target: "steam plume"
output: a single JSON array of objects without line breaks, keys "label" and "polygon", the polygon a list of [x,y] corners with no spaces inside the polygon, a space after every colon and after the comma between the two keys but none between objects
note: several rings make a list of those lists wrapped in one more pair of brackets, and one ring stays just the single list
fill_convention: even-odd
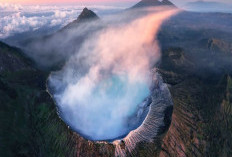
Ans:
[{"label": "steam plume", "polygon": [[[61,117],[75,130],[86,137],[92,140],[104,140],[113,139],[127,135],[132,130],[128,120],[133,117],[134,121],[139,122],[141,118],[139,112],[146,112],[139,110],[139,106],[150,94],[150,89],[152,81],[150,70],[160,58],[159,46],[156,40],[157,33],[163,21],[178,12],[174,9],[158,9],[154,10],[149,10],[149,14],[141,15],[139,18],[131,20],[131,17],[125,17],[121,23],[115,24],[110,23],[106,28],[96,33],[85,41],[77,52],[73,54],[62,70],[58,72],[54,72],[49,79],[49,85],[60,112]],[[128,19],[127,23],[124,21]]]}]

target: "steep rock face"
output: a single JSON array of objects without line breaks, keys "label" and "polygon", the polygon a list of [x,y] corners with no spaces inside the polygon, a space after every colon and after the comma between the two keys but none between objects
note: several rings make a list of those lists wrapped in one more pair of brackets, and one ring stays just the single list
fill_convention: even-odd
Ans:
[{"label": "steep rock face", "polygon": [[[229,28],[232,26],[229,20],[231,14],[211,13],[199,13],[183,12],[167,22],[162,29],[159,37],[162,45],[163,51],[161,64],[159,70],[165,82],[169,84],[169,88],[174,102],[174,107],[171,126],[163,140],[160,156],[165,157],[206,157],[231,156],[232,138],[231,133],[231,121],[230,80],[232,73],[232,57],[230,51],[231,32]],[[213,27],[209,26],[210,21],[215,21]]]},{"label": "steep rock face", "polygon": [[[180,69],[179,65],[171,64],[170,67],[160,66],[163,78],[166,82],[171,84],[169,88],[174,102],[174,109],[172,117],[172,122],[166,136],[164,137],[161,151],[159,157],[180,157],[195,156],[199,157],[212,156],[229,156],[231,153],[231,147],[232,143],[230,142],[232,138],[231,134],[231,122],[232,118],[231,113],[231,70],[228,69],[219,74],[212,71],[213,67],[208,67],[204,71],[204,75],[200,74],[199,70],[190,71],[187,69],[198,69],[197,66],[199,62],[193,62],[189,66],[189,68],[184,68],[180,71],[177,69]],[[176,75],[166,75],[169,73],[174,73],[183,79],[172,84],[171,77]],[[168,59],[163,58],[163,62],[170,62],[170,58]],[[185,51],[179,51],[179,54],[185,55]],[[230,73],[230,76],[225,74]],[[173,77],[174,81],[175,77]]]},{"label": "steep rock face", "polygon": [[[193,156],[194,153],[197,157],[203,156],[204,151],[206,142],[204,140],[200,141],[197,136],[202,134],[200,128],[198,127],[202,121],[201,117],[198,110],[197,111],[196,106],[199,102],[196,100],[202,100],[202,96],[203,92],[200,88],[202,86],[196,86],[198,80],[191,80],[177,85],[171,90],[174,101],[175,106],[174,111],[172,118],[172,123],[167,134],[164,139],[164,144],[163,142],[162,150],[160,155],[161,157],[174,156],[176,157]],[[191,82],[196,81],[196,84]]]},{"label": "steep rock face", "polygon": [[[210,156],[229,156],[231,153],[231,149],[230,149],[232,145],[231,140],[232,136],[231,129],[231,104],[229,98],[228,89],[225,88],[225,84],[216,85],[208,84],[198,80],[190,80],[182,83],[172,88],[171,90],[174,101],[175,106],[173,114],[171,127],[170,127],[168,132],[163,141],[162,150],[160,154],[161,157],[173,157],[171,156],[180,157],[195,156],[199,157]],[[224,95],[228,95],[225,98]],[[221,105],[221,111],[219,110]]]}]

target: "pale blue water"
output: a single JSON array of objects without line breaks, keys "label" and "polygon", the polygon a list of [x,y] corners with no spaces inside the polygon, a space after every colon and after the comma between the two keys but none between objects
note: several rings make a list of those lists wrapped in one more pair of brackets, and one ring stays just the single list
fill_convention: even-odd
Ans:
[{"label": "pale blue water", "polygon": [[[53,88],[55,97],[59,110],[60,115],[63,120],[75,131],[80,134],[84,137],[91,140],[103,140],[112,141],[112,140],[124,137],[131,131],[139,127],[145,118],[148,112],[148,107],[139,107],[150,94],[149,85],[144,81],[130,81],[126,75],[114,75],[110,77],[105,78],[98,82],[98,83],[89,95],[83,98],[84,101],[74,102],[75,105],[71,105],[67,103],[69,102],[60,103],[64,96],[64,91],[67,85],[63,81],[59,82],[59,77],[53,77],[49,79],[56,84],[58,83],[60,86],[64,86],[64,88]],[[51,87],[54,86],[50,83]]]}]

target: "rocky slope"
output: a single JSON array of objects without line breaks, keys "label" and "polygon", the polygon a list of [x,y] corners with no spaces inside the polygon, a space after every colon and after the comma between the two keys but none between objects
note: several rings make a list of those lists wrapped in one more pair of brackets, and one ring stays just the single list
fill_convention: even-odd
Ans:
[{"label": "rocky slope", "polygon": [[[75,136],[59,118],[56,113],[56,109],[49,95],[46,91],[46,87],[45,85],[48,74],[44,72],[40,71],[33,67],[32,61],[25,57],[19,49],[14,48],[2,43],[0,45],[0,64],[1,68],[0,75],[0,125],[1,125],[0,132],[0,137],[1,141],[0,146],[0,156],[8,157],[17,156],[27,157],[32,156],[66,156],[67,154],[71,154],[75,152],[74,146],[75,142],[73,139]],[[70,145],[70,149],[66,147]]]},{"label": "rocky slope", "polygon": [[[213,157],[229,157],[231,154],[232,142],[231,144],[232,137],[231,122],[232,118],[231,113],[231,82],[232,70],[231,39],[232,32],[230,31],[232,27],[232,23],[226,19],[230,18],[232,14],[216,13],[200,13],[182,12],[165,23],[160,33],[159,37],[163,50],[162,60],[159,66],[159,70],[165,82],[169,84],[169,88],[174,102],[174,107],[171,126],[163,140],[161,152],[158,156],[165,157],[204,157],[208,156]],[[213,28],[209,23],[214,22]]]},{"label": "rocky slope", "polygon": [[[7,71],[18,71],[22,69],[30,69],[30,66],[28,66],[29,62],[26,58],[27,57],[19,55],[19,51],[22,55],[22,52],[17,48],[11,47],[4,43],[0,42],[0,72]],[[9,52],[11,53],[8,53]],[[10,63],[12,64],[9,64]]]},{"label": "rocky slope", "polygon": [[[197,68],[197,62],[189,61],[191,59],[186,57],[168,58],[164,54],[163,59],[164,64],[160,66],[160,71],[166,82],[170,84],[170,90],[174,103],[174,108],[171,125],[166,135],[163,140],[162,149],[159,156],[162,157],[181,157],[194,156],[198,157],[213,156],[230,156],[231,152],[232,127],[231,122],[232,118],[231,113],[231,90],[232,86],[231,82],[232,70],[229,68],[220,73],[215,72],[210,66],[206,66],[203,76]],[[172,54],[172,51],[176,51],[181,56],[187,54],[182,50],[174,49],[170,49],[165,53]],[[176,64],[173,64],[170,60],[175,60]],[[168,67],[166,62],[171,63]],[[197,69],[192,71],[188,69]],[[204,64],[211,64],[209,62]],[[187,64],[191,62],[193,64]],[[172,75],[168,74],[172,73]]]}]

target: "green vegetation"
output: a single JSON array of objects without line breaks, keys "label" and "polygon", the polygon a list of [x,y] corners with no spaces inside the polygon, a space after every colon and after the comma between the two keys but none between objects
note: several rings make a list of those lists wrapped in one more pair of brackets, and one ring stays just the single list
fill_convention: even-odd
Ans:
[{"label": "green vegetation", "polygon": [[[4,45],[5,47],[1,48],[0,54],[12,55],[10,58],[16,59],[19,65],[23,65],[16,71],[12,71],[6,67],[0,74],[0,140],[0,156],[5,157],[12,157],[16,156],[21,157],[34,157],[32,156],[40,157],[54,157],[71,156],[75,154],[74,137],[75,136],[67,127],[58,116],[55,106],[50,96],[46,91],[46,82],[47,74],[31,67],[28,63],[32,62],[29,60],[25,62],[26,58],[21,55],[21,52]],[[11,60],[7,60],[9,65]]]}]

